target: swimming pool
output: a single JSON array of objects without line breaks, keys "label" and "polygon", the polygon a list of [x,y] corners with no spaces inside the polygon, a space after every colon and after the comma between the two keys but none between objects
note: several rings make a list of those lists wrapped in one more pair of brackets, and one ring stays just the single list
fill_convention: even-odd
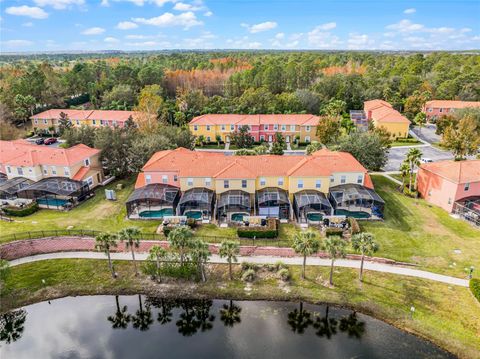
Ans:
[{"label": "swimming pool", "polygon": [[184,214],[187,218],[191,218],[197,220],[201,219],[202,217],[202,212],[200,211],[187,211],[189,212],[185,212]]},{"label": "swimming pool", "polygon": [[350,211],[342,209],[337,209],[339,210],[335,210],[335,215],[344,215],[348,217],[352,217],[358,219],[366,219],[371,217],[371,215],[369,213],[361,211]]},{"label": "swimming pool", "polygon": [[57,207],[64,206],[69,202],[68,200],[55,198],[43,197],[45,198],[40,198],[36,199],[36,202],[40,205],[56,206]]},{"label": "swimming pool", "polygon": [[139,215],[142,218],[162,218],[165,216],[170,216],[174,215],[173,210],[172,208],[164,208],[160,210],[148,210],[140,212]]},{"label": "swimming pool", "polygon": [[233,213],[231,216],[231,221],[240,222],[242,222],[245,216],[248,216],[248,214],[244,213]]},{"label": "swimming pool", "polygon": [[311,213],[307,213],[307,220],[315,222],[319,222],[323,219],[323,215],[321,213],[315,212],[309,212]]}]

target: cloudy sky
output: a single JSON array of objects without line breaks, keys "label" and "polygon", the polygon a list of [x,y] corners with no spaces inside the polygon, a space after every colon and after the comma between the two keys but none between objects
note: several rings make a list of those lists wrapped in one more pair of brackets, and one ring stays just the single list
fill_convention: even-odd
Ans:
[{"label": "cloudy sky", "polygon": [[119,49],[124,50],[191,49],[221,48],[226,49],[324,49],[447,50],[480,49],[480,0],[432,0],[414,1],[392,0],[122,0],[0,0],[0,48],[2,52]]}]

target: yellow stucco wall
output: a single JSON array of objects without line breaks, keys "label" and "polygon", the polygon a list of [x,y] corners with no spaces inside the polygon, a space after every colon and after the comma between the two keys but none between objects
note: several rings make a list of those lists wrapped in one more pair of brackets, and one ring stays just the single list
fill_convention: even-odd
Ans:
[{"label": "yellow stucco wall", "polygon": [[391,122],[391,123],[387,122],[383,122],[379,125],[375,120],[373,122],[376,127],[378,127],[376,126],[382,127],[390,133],[392,138],[404,138],[408,137],[409,125],[408,123]]},{"label": "yellow stucco wall", "polygon": [[247,187],[245,188],[242,187],[242,180],[240,179],[229,179],[229,188],[224,188],[224,179],[216,179],[215,181],[216,193],[222,193],[231,190],[239,190],[244,191],[250,193],[255,193],[255,180],[253,179],[247,179]]},{"label": "yellow stucco wall", "polygon": [[[329,190],[329,181],[330,181],[329,177],[289,177],[289,183],[288,190],[290,195],[293,196],[294,193],[299,192],[305,190],[317,190],[322,192],[326,194]],[[316,183],[317,179],[321,181],[321,187],[319,188],[316,187]],[[303,182],[303,188],[298,188],[298,184],[301,179]]]}]

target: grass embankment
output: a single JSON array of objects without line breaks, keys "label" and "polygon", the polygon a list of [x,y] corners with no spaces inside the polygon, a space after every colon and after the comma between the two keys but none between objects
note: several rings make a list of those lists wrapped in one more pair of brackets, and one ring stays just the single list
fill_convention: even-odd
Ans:
[{"label": "grass embankment", "polygon": [[[447,212],[440,208],[429,204],[425,200],[406,197],[396,190],[396,184],[382,176],[372,176],[376,191],[385,201],[385,222],[360,222],[363,230],[373,233],[380,245],[380,250],[375,255],[399,260],[418,264],[421,268],[440,273],[464,277],[468,274],[464,270],[472,265],[476,268],[480,268],[480,230],[476,229],[466,222],[452,218]],[[455,250],[461,250],[457,254]]]},{"label": "grass embankment", "polygon": [[424,144],[422,142],[412,138],[407,140],[402,140],[400,139],[393,142],[391,144],[392,147],[407,146],[412,146]]},{"label": "grass embankment", "polygon": [[[211,265],[208,271],[208,281],[204,283],[170,281],[160,284],[153,282],[143,275],[135,278],[132,262],[122,261],[114,262],[120,277],[115,280],[111,278],[106,261],[65,259],[31,263],[11,268],[11,274],[6,283],[6,290],[1,297],[3,310],[57,297],[72,295],[121,294],[143,293],[161,296],[226,298],[237,299],[302,300],[314,303],[331,303],[351,307],[384,320],[398,327],[417,334],[434,342],[461,357],[470,358],[477,358],[480,350],[480,306],[466,288],[445,285],[416,278],[404,277],[367,271],[364,283],[359,283],[357,271],[344,268],[336,269],[334,279],[336,285],[332,289],[321,284],[328,281],[329,267],[307,267],[307,280],[300,279],[300,267],[290,267],[292,278],[288,285],[281,285],[276,278],[259,279],[252,284],[250,292],[245,290],[245,284],[237,279],[231,282],[227,280],[228,272],[226,265]],[[240,277],[240,266],[235,266],[235,279]],[[416,309],[412,319],[410,312],[412,304]]]},{"label": "grass embankment", "polygon": [[[115,232],[123,228],[130,226],[136,226],[146,233],[153,233],[161,222],[155,220],[141,221],[134,221],[126,219],[126,209],[125,202],[133,191],[134,180],[132,179],[113,182],[104,188],[97,189],[95,196],[69,211],[65,212],[60,211],[43,209],[27,217],[19,218],[14,218],[15,222],[0,222],[0,234],[5,235],[22,232],[48,230],[65,229],[72,225],[74,229],[85,229]],[[110,201],[105,199],[104,190],[106,188],[116,190],[117,197],[117,201]],[[121,182],[125,188],[117,191],[116,186]]]}]

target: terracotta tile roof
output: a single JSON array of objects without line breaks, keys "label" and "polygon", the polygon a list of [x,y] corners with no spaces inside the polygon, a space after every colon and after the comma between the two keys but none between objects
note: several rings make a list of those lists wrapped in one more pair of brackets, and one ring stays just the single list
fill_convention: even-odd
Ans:
[{"label": "terracotta tile roof", "polygon": [[138,174],[134,188],[137,189],[145,186],[146,185],[145,180],[145,174],[142,172]]},{"label": "terracotta tile roof", "polygon": [[424,170],[438,175],[447,179],[452,182],[459,184],[473,182],[480,182],[480,160],[471,160],[459,161],[448,160],[444,161],[441,161],[423,164],[419,167]]},{"label": "terracotta tile roof", "polygon": [[89,167],[82,166],[72,178],[74,180],[83,180],[85,176],[86,176],[90,169]]},{"label": "terracotta tile roof", "polygon": [[402,115],[396,110],[388,102],[381,100],[371,100],[364,102],[364,110],[367,114],[367,117],[374,120],[379,123],[389,123],[393,122],[402,123],[406,123],[410,124],[410,121],[406,117]]},{"label": "terracotta tile roof", "polygon": [[22,166],[50,165],[69,166],[82,161],[86,158],[98,154],[100,150],[91,148],[85,145],[81,144],[65,149],[56,147],[40,146],[23,141],[0,141],[0,161],[3,165]]},{"label": "terracotta tile roof", "polygon": [[85,120],[89,119],[102,120],[114,121],[123,122],[127,121],[131,115],[134,120],[142,114],[134,111],[105,110],[83,110],[61,109],[51,109],[31,116],[31,119],[59,119],[62,112],[66,114],[70,120]]},{"label": "terracotta tile roof", "polygon": [[367,173],[367,171],[351,154],[342,152],[335,152],[324,149],[316,152],[311,156],[290,155],[286,156],[265,155],[253,156],[227,156],[221,153],[191,151],[181,148],[174,150],[156,152],[143,168],[144,172],[162,171],[167,172],[175,172],[181,177],[243,178],[249,178],[281,176],[301,176],[305,177],[328,176],[336,172],[356,172]]},{"label": "terracotta tile roof", "polygon": [[447,100],[433,100],[425,102],[425,106],[427,108],[450,108],[459,109],[475,107],[480,107],[480,101],[467,101]]},{"label": "terracotta tile roof", "polygon": [[320,117],[309,114],[266,114],[252,115],[230,114],[207,114],[193,118],[190,122],[190,124],[203,125],[223,125],[221,124],[229,125],[233,124],[236,125],[261,125],[265,124],[294,125],[306,125],[313,126],[318,124]]}]

